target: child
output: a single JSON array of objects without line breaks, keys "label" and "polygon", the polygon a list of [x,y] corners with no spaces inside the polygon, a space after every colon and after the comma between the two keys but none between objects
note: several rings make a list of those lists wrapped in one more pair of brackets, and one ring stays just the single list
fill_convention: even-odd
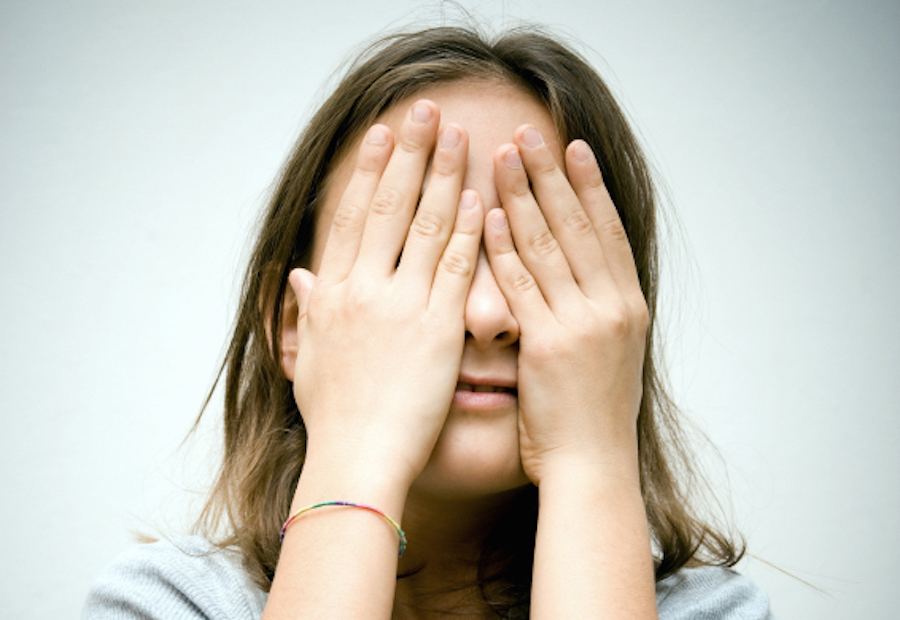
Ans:
[{"label": "child", "polygon": [[108,570],[91,591],[84,618],[613,618],[768,618],[768,600],[752,583],[730,570],[744,550],[699,518],[685,501],[690,459],[679,441],[677,416],[662,387],[653,346],[658,281],[654,191],[647,164],[624,116],[599,76],[575,53],[543,34],[521,30],[492,41],[468,29],[440,28],[387,38],[368,50],[318,111],[294,148],[262,224],[245,281],[238,319],[226,360],[225,457],[197,536],[142,546]]}]

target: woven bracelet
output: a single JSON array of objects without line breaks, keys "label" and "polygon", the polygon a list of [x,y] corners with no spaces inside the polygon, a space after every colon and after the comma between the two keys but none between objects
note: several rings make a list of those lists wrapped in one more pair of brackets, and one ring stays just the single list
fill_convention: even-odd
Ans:
[{"label": "woven bracelet", "polygon": [[315,504],[308,506],[297,511],[288,518],[284,523],[281,529],[280,536],[280,541],[283,542],[287,529],[293,521],[303,514],[318,508],[329,506],[340,506],[356,508],[366,510],[374,513],[380,516],[390,523],[398,533],[400,541],[398,558],[402,556],[407,546],[407,539],[405,533],[397,522],[389,516],[376,508],[356,503],[344,501],[329,501]]}]

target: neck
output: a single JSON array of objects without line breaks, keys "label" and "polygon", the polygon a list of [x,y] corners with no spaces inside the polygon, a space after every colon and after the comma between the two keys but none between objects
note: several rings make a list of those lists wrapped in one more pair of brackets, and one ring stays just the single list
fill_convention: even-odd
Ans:
[{"label": "neck", "polygon": [[477,583],[479,559],[486,540],[498,522],[521,490],[514,490],[497,495],[476,498],[440,499],[410,492],[403,517],[403,525],[411,543],[400,562],[395,601],[394,618],[497,618],[484,602]]}]

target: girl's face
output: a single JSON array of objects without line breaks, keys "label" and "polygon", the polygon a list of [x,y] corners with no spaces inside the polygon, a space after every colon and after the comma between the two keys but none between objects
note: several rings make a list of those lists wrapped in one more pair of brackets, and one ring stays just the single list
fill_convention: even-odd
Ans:
[{"label": "girl's face", "polygon": [[[519,328],[495,279],[482,248],[465,308],[466,337],[457,389],[443,430],[428,464],[412,488],[412,492],[444,498],[476,497],[508,490],[524,485],[529,482],[521,468],[518,440],[517,400],[507,388],[516,387]],[[499,205],[493,171],[493,157],[499,146],[511,142],[515,130],[526,122],[536,126],[557,154],[558,163],[564,170],[563,149],[548,110],[531,95],[512,85],[485,81],[460,81],[429,88],[391,107],[376,119],[396,132],[413,101],[424,98],[434,101],[440,108],[441,124],[456,123],[467,129],[469,140],[468,161],[464,187],[478,190],[487,212]],[[322,208],[317,224],[311,270],[317,274],[335,210],[349,180],[356,151],[354,147],[329,176]],[[508,391],[490,392],[491,385]]]}]

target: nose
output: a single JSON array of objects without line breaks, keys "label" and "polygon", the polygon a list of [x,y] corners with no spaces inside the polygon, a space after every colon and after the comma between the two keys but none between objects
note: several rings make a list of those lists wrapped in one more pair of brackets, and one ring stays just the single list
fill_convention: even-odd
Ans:
[{"label": "nose", "polygon": [[465,312],[466,341],[479,349],[500,348],[516,343],[519,338],[519,327],[495,278],[483,248],[482,247],[466,303]]}]

